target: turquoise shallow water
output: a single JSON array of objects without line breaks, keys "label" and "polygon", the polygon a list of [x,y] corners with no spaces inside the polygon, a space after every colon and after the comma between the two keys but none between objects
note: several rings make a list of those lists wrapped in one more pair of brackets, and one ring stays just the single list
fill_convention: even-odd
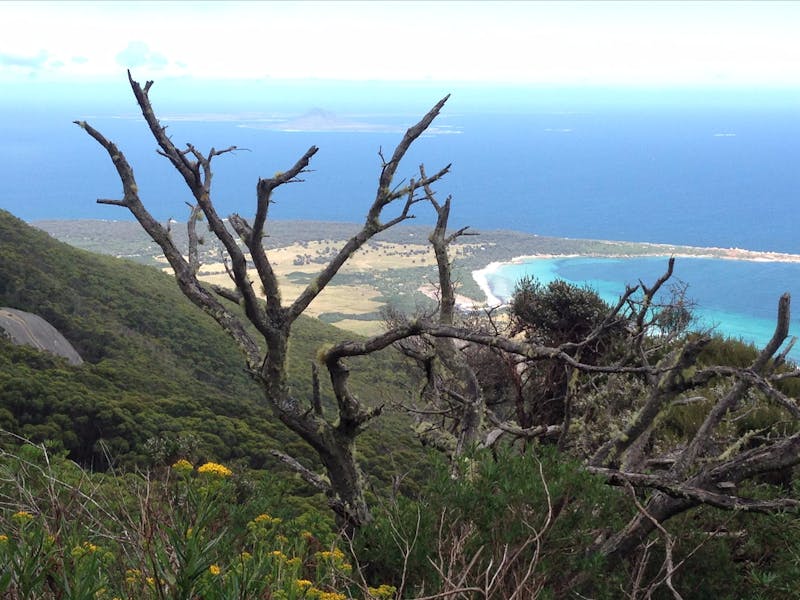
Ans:
[{"label": "turquoise shallow water", "polygon": [[[774,330],[778,299],[783,292],[790,292],[793,298],[800,298],[800,264],[689,258],[677,258],[672,280],[688,283],[687,297],[697,305],[694,311],[698,327],[713,327],[721,334],[762,345],[768,341]],[[492,273],[487,274],[487,282],[493,294],[501,300],[507,300],[512,294],[516,282],[525,275],[534,276],[546,283],[558,278],[577,284],[587,285],[597,291],[604,300],[610,303],[615,302],[628,284],[635,284],[640,279],[651,285],[667,268],[667,257],[629,258],[582,258],[534,259],[525,262],[501,265]],[[800,335],[800,318],[796,316],[791,320],[790,335]],[[790,356],[800,362],[800,350],[795,349]],[[792,314],[800,315],[800,306]]]}]

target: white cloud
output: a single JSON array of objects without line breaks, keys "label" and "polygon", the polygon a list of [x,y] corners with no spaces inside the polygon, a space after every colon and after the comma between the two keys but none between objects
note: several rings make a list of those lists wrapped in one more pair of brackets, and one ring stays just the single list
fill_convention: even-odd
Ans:
[{"label": "white cloud", "polygon": [[127,47],[116,55],[116,62],[120,65],[128,69],[146,66],[155,69],[163,69],[169,62],[164,55],[157,52],[152,52],[146,43],[139,41],[131,41]]},{"label": "white cloud", "polygon": [[39,69],[45,65],[48,58],[48,53],[43,50],[35,55],[24,55],[0,52],[0,67],[21,68]]},{"label": "white cloud", "polygon": [[[646,1],[606,2],[419,2],[4,2],[0,31],[0,56],[38,57],[41,51],[66,65],[58,71],[65,77],[119,77],[123,66],[156,70],[160,76],[189,75],[195,78],[258,78],[425,79],[561,83],[688,84],[720,82],[750,85],[800,85],[800,3],[757,1],[668,2]],[[0,77],[10,77],[12,65],[0,61]],[[70,59],[75,55],[87,58],[83,64]]]}]

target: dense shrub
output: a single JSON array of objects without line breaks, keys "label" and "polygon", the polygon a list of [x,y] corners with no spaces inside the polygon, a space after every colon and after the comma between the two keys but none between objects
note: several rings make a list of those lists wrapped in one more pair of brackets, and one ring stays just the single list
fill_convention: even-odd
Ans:
[{"label": "dense shrub", "polygon": [[559,597],[571,590],[590,589],[595,593],[613,589],[615,580],[603,571],[603,565],[591,551],[595,541],[622,524],[621,497],[619,493],[581,470],[578,464],[559,455],[552,447],[542,447],[523,455],[508,451],[495,458],[488,452],[476,452],[458,462],[456,475],[442,460],[433,466],[430,480],[416,500],[400,496],[377,511],[375,520],[357,538],[357,555],[369,558],[362,566],[371,577],[391,582],[411,597],[424,591],[447,591],[459,587],[481,589],[496,598],[508,598],[518,589],[521,598],[542,597]]}]

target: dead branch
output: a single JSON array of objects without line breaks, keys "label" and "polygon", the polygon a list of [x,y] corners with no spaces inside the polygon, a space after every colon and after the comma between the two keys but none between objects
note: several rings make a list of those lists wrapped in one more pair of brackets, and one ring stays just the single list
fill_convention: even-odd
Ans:
[{"label": "dead branch", "polygon": [[662,535],[664,540],[665,556],[659,575],[663,572],[665,576],[659,581],[654,581],[649,587],[647,597],[649,598],[653,591],[659,587],[664,582],[676,600],[682,600],[682,596],[677,592],[672,581],[672,577],[677,570],[674,565],[673,554],[675,540],[663,526],[656,519],[651,516],[637,498],[633,487],[629,482],[626,486],[637,509],[643,517],[649,519]]},{"label": "dead branch", "polygon": [[[419,180],[392,188],[396,170],[412,143],[423,133],[440,111],[447,99],[443,99],[403,136],[389,161],[382,164],[376,196],[361,231],[351,238],[320,274],[289,307],[283,307],[278,283],[263,246],[264,229],[275,190],[283,185],[300,181],[318,147],[312,146],[287,170],[259,180],[256,187],[256,210],[252,225],[237,213],[230,216],[231,231],[218,213],[212,200],[213,158],[236,151],[235,145],[219,150],[212,148],[205,154],[189,143],[184,150],[177,148],[156,117],[149,95],[154,83],[148,80],[143,87],[128,73],[128,80],[145,121],[158,146],[158,154],[167,158],[183,179],[194,199],[189,220],[189,254],[184,258],[175,246],[168,231],[155,221],[140,200],[132,168],[121,151],[86,122],[76,122],[105,149],[114,164],[123,187],[123,198],[99,202],[128,208],[147,233],[162,249],[184,294],[194,303],[214,318],[244,351],[249,372],[262,387],[266,401],[280,420],[315,449],[329,477],[329,502],[342,520],[346,529],[358,526],[369,518],[361,477],[354,453],[354,440],[368,420],[380,413],[380,408],[365,408],[347,386],[348,370],[341,359],[347,355],[373,352],[397,340],[398,336],[369,341],[365,344],[343,345],[343,350],[330,352],[324,361],[329,371],[338,409],[338,417],[329,421],[323,416],[318,380],[312,372],[312,396],[302,403],[290,393],[286,366],[288,341],[292,324],[353,254],[374,235],[411,217],[410,208],[421,200],[420,193],[448,173],[449,166]],[[197,245],[200,241],[194,226],[202,213],[209,230],[221,243],[225,253],[223,260],[236,290],[208,289],[198,281],[199,259]],[[259,335],[261,347],[236,315],[219,298],[237,303]],[[381,222],[384,207],[399,199],[404,200],[399,216]],[[283,460],[318,488],[323,481],[297,463]],[[257,272],[257,282],[251,280],[246,252],[238,244],[241,239]],[[262,288],[267,301],[260,297]]]},{"label": "dead branch", "polygon": [[103,203],[126,207],[133,215],[151,238],[159,245],[173,270],[177,281],[182,291],[192,302],[214,318],[219,324],[234,340],[245,354],[249,368],[254,371],[260,363],[260,352],[255,341],[244,328],[243,324],[201,285],[187,260],[182,255],[173,242],[166,229],[155,220],[139,199],[138,190],[133,170],[122,152],[98,131],[84,121],[74,121],[104,148],[110,157],[116,169],[123,187],[123,200],[113,202],[103,201]]},{"label": "dead branch", "polygon": [[[718,401],[712,409],[685,450],[681,454],[671,469],[671,473],[676,476],[686,473],[707,450],[712,438],[712,433],[722,420],[723,416],[736,405],[750,386],[750,382],[740,379],[733,387],[728,394]],[[766,368],[769,360],[777,351],[788,335],[790,316],[790,297],[787,292],[779,299],[776,329],[770,341],[764,348],[750,367],[751,371],[758,374]]]},{"label": "dead branch", "polygon": [[800,509],[800,501],[787,498],[772,500],[756,500],[710,491],[706,489],[677,482],[666,477],[641,473],[625,472],[612,469],[588,466],[586,471],[603,477],[612,485],[624,486],[629,485],[640,488],[657,490],[673,498],[688,500],[696,505],[705,504],[725,510],[735,510],[768,514],[778,512]]},{"label": "dead branch", "polygon": [[[398,165],[411,145],[427,128],[440,111],[449,97],[448,95],[437,103],[417,124],[409,128],[395,150],[389,163],[384,162],[379,179],[375,200],[368,211],[366,219],[361,231],[349,239],[336,255],[296,299],[286,312],[287,320],[291,322],[299,316],[326,286],[347,260],[373,236],[410,218],[410,208],[417,200],[415,195],[418,191],[442,178],[449,170],[450,164],[432,176],[416,181],[412,180],[408,186],[395,191],[390,190]],[[401,198],[407,198],[400,215],[386,222],[381,221],[383,210],[393,202]]]},{"label": "dead branch", "polygon": [[694,364],[700,351],[710,340],[705,337],[694,341],[687,342],[678,350],[664,359],[662,368],[666,372],[653,388],[645,404],[621,434],[610,440],[600,448],[590,460],[589,465],[597,466],[615,461],[628,449],[637,444],[636,456],[626,460],[630,465],[639,465],[643,457],[643,448],[638,444],[644,434],[652,425],[657,417],[670,400],[687,388],[687,383],[683,373],[685,369]]}]

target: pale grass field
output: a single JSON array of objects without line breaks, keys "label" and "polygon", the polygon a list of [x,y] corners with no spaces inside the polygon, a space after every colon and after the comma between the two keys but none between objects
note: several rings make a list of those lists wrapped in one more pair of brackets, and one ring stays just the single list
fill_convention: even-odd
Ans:
[{"label": "pale grass field", "polygon": [[[435,264],[435,256],[429,244],[402,244],[377,242],[371,247],[363,247],[351,257],[342,268],[342,272],[349,272],[369,270],[385,270],[391,268],[405,268],[411,266],[429,266]],[[323,241],[308,242],[304,245],[298,244],[286,247],[268,250],[268,257],[276,270],[287,274],[294,271],[313,272],[320,271],[321,264],[295,265],[293,262],[298,255],[309,255],[313,258],[325,256],[325,248],[334,250],[326,255],[330,257],[344,245],[343,241]]]},{"label": "pale grass field", "polygon": [[333,324],[338,328],[367,337],[370,336],[379,334],[384,331],[383,325],[381,321],[365,321],[353,319],[344,319]]},{"label": "pale grass field", "polygon": [[[305,314],[316,317],[323,313],[338,312],[349,314],[364,314],[373,312],[380,309],[384,304],[374,299],[380,296],[380,292],[371,286],[363,285],[337,285],[333,284],[326,287],[310,304]],[[293,283],[279,275],[279,283],[281,288],[282,300],[284,304],[292,302],[305,289],[305,285]],[[234,287],[227,273],[204,274],[201,272],[200,279],[204,282],[230,288]],[[253,281],[257,281],[257,274],[254,269],[248,272]]]},{"label": "pale grass field", "polygon": [[[330,258],[342,247],[344,241],[320,240],[268,250],[268,257],[279,280],[283,304],[290,303],[305,289],[306,285],[294,283],[287,278],[289,274],[299,272],[312,275],[320,272],[325,265],[321,263],[294,264],[298,256],[307,257],[312,261],[319,258]],[[339,272],[346,273],[369,271],[376,272],[392,269],[435,265],[435,256],[429,244],[405,244],[376,242],[370,247],[364,247],[352,256]],[[337,285],[335,279],[309,306],[305,314],[315,317],[325,313],[342,313],[352,315],[368,314],[379,310],[385,305],[379,299],[382,293],[376,288],[366,285]],[[233,289],[233,284],[226,272],[223,262],[203,264],[198,275],[203,282]],[[334,323],[337,327],[362,335],[371,335],[381,332],[381,322],[347,319]],[[253,281],[258,281],[257,273],[251,269],[250,276]]]}]

